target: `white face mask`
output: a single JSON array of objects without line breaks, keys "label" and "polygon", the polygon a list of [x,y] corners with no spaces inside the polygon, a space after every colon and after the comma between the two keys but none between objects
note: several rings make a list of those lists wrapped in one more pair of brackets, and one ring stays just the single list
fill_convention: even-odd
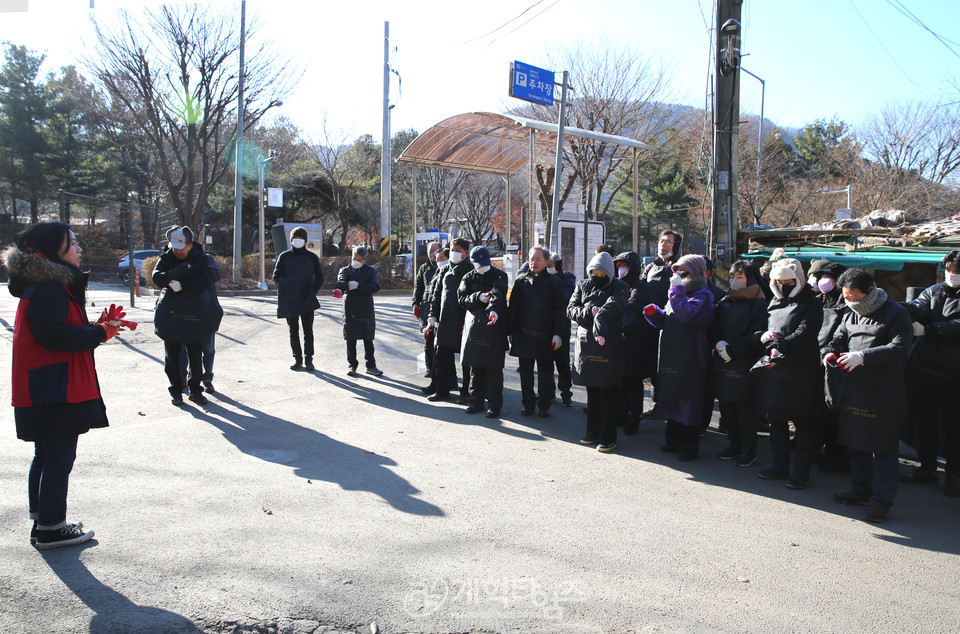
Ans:
[{"label": "white face mask", "polygon": [[556,274],[557,272],[556,268],[547,268],[546,270],[548,274]]},{"label": "white face mask", "polygon": [[960,287],[960,274],[956,274],[945,271],[945,283],[952,288]]},{"label": "white face mask", "polygon": [[746,281],[735,279],[730,281],[730,288],[735,292],[741,291],[741,290],[745,289],[747,285]]},{"label": "white face mask", "polygon": [[352,260],[351,263],[351,267],[355,269],[359,269],[363,266],[363,262],[356,260]]},{"label": "white face mask", "polygon": [[436,251],[434,251],[429,253],[428,258],[431,261],[436,261]]},{"label": "white face mask", "polygon": [[453,264],[457,264],[461,262],[463,258],[463,253],[456,251],[451,251],[450,260]]},{"label": "white face mask", "polygon": [[809,275],[807,279],[807,282],[810,287],[817,287],[817,279],[815,275]]},{"label": "white face mask", "polygon": [[302,248],[305,246],[306,242],[304,239],[300,238],[293,238],[291,241],[291,245],[295,248]]},{"label": "white face mask", "polygon": [[480,274],[484,274],[488,271],[490,270],[491,266],[490,265],[486,265],[484,266],[480,266],[476,269]]}]

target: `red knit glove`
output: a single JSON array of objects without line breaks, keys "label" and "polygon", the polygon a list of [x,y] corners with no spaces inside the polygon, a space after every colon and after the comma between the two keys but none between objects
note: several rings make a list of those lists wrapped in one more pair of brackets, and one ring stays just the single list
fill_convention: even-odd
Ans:
[{"label": "red knit glove", "polygon": [[337,299],[341,299],[343,295],[343,291],[340,289],[334,289],[332,292],[332,296]]},{"label": "red knit glove", "polygon": [[105,335],[101,342],[105,342],[104,343],[114,337],[119,331],[119,326],[114,325],[109,322],[103,322],[96,325],[104,330]]},{"label": "red knit glove", "polygon": [[656,313],[657,307],[655,304],[649,304],[644,307],[643,312],[644,316],[651,316]]}]

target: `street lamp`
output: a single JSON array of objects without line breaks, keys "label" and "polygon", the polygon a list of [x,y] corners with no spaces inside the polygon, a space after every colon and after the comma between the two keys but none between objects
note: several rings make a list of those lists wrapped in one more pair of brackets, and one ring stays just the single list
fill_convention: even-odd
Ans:
[{"label": "street lamp", "polygon": [[258,173],[259,177],[258,181],[259,213],[259,281],[258,288],[261,290],[267,290],[267,285],[265,279],[265,208],[263,194],[264,196],[264,173],[266,164],[276,158],[285,156],[284,154],[272,149],[268,151],[268,157],[266,158],[261,154],[258,158]]},{"label": "street lamp", "polygon": [[758,76],[741,66],[740,69],[756,79],[761,83],[761,105],[759,125],[758,142],[757,174],[756,181],[755,206],[754,214],[755,218],[755,225],[759,225],[760,219],[760,196],[761,178],[762,156],[763,130],[765,91],[765,81]]},{"label": "street lamp", "polygon": [[[837,190],[829,190],[826,186],[817,193],[827,194],[846,193],[847,195],[847,207],[844,211],[850,215],[846,216],[847,218],[851,218],[853,213],[852,204],[852,196],[853,184],[849,184],[846,188]],[[837,219],[841,219],[840,209],[838,210]]]}]

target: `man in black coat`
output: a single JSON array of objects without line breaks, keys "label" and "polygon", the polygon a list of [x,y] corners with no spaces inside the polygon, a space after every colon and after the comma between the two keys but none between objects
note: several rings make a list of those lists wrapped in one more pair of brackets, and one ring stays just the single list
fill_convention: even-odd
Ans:
[{"label": "man in black coat", "polygon": [[333,296],[339,299],[346,293],[344,304],[344,318],[343,331],[347,346],[348,376],[355,376],[358,367],[357,348],[357,340],[362,339],[364,343],[366,373],[379,377],[384,373],[376,366],[373,342],[376,328],[375,313],[373,294],[380,290],[380,284],[376,269],[365,263],[368,252],[364,246],[356,246],[353,250],[353,258],[349,266],[341,268],[338,274],[338,281],[333,290]]},{"label": "man in black coat", "polygon": [[209,288],[213,280],[206,255],[189,227],[174,226],[166,233],[169,245],[161,255],[152,275],[153,282],[161,289],[161,296],[155,312],[155,332],[164,341],[165,353],[164,370],[170,383],[171,402],[178,406],[183,404],[179,356],[185,343],[189,361],[189,380],[190,400],[201,405],[208,403],[201,386],[202,368],[202,346],[218,328],[219,317],[210,299]]},{"label": "man in black coat", "polygon": [[[673,266],[681,256],[682,235],[672,230],[665,230],[659,236],[657,258],[645,267],[641,276],[646,281],[650,302],[662,309],[666,306],[670,284],[670,279],[673,275]],[[659,354],[659,332],[651,328],[648,350],[649,357],[648,363],[655,368]],[[657,413],[656,404],[656,372],[651,375],[651,382],[654,388],[653,399],[655,404],[643,413],[643,418],[655,418]]]},{"label": "man in black coat", "polygon": [[437,254],[440,250],[439,242],[432,241],[427,246],[427,261],[418,268],[415,280],[415,286],[412,301],[414,317],[419,320],[421,333],[427,331],[424,341],[425,378],[432,378],[434,349],[435,345],[435,333],[433,329],[427,330],[427,322],[429,315],[430,293],[431,283],[438,269],[437,260]]},{"label": "man in black coat", "polygon": [[[559,391],[562,407],[570,407],[572,403],[572,377],[570,355],[570,340],[571,324],[568,319],[561,332],[561,347],[553,353],[557,374],[557,387]],[[551,261],[547,263],[547,275],[555,275],[560,281],[564,296],[564,304],[568,304],[575,290],[577,282],[576,277],[571,273],[564,270],[562,259],[559,253],[553,253]]]},{"label": "man in black coat", "polygon": [[918,427],[919,441],[920,467],[901,479],[906,483],[937,483],[938,420],[942,420],[946,433],[946,480],[944,490],[948,496],[960,498],[960,390],[956,390],[956,379],[960,374],[960,251],[954,249],[943,258],[944,281],[925,289],[920,296],[906,305],[912,316],[915,341],[907,368],[907,385],[911,415]]},{"label": "man in black coat", "polygon": [[838,374],[837,381],[830,379],[832,405],[839,417],[839,441],[847,448],[850,455],[851,491],[835,494],[835,501],[844,504],[867,504],[865,521],[879,523],[886,519],[897,491],[899,471],[898,453],[901,428],[907,417],[904,365],[913,340],[913,328],[908,310],[888,299],[886,292],[874,285],[872,277],[860,268],[851,268],[844,272],[838,281],[849,310],[844,315],[824,358],[827,374]]},{"label": "man in black coat", "polygon": [[488,248],[478,245],[470,252],[470,261],[477,267],[464,276],[458,289],[458,302],[465,311],[464,335],[462,339],[461,360],[471,373],[470,403],[465,412],[470,414],[482,411],[486,401],[486,416],[493,419],[499,416],[503,401],[503,371],[505,352],[507,348],[508,320],[506,319],[508,278],[505,272],[492,266]]},{"label": "man in black coat", "polygon": [[[519,358],[522,408],[521,415],[531,416],[537,406],[541,418],[548,418],[551,405],[555,397],[554,367],[554,354],[563,346],[564,329],[569,340],[570,323],[565,314],[566,306],[561,281],[546,272],[548,262],[552,262],[549,251],[541,246],[535,246],[530,251],[528,271],[518,276],[515,281],[510,296],[509,309],[512,344],[509,354]],[[534,393],[534,363],[537,368],[537,393]]]},{"label": "man in black coat", "polygon": [[[289,338],[294,360],[291,370],[299,370],[304,367],[309,371],[313,371],[314,339],[313,331],[314,315],[320,305],[316,295],[323,283],[323,274],[319,259],[314,253],[306,248],[308,236],[305,227],[295,227],[291,233],[291,249],[283,252],[278,256],[273,276],[278,290],[277,317],[288,321]],[[303,347],[301,347],[299,329],[301,323],[303,328]]]},{"label": "man in black coat", "polygon": [[[474,268],[468,257],[470,242],[462,238],[456,238],[450,248],[450,263],[442,275],[435,278],[428,324],[428,328],[436,328],[436,340],[437,344],[434,360],[434,377],[435,393],[427,399],[433,401],[444,401],[450,398],[450,378],[455,372],[455,355],[461,347],[465,314],[465,310],[460,306],[457,294],[463,277]],[[460,400],[468,401],[467,370],[464,366],[464,383]]]},{"label": "man in black coat", "polygon": [[[205,391],[209,393],[215,392],[213,384],[213,370],[216,351],[215,346],[216,332],[213,332],[207,342],[201,344],[203,374],[201,378]],[[210,284],[208,288],[208,293],[216,318],[216,330],[218,330],[223,314],[223,310],[219,302],[216,283],[221,277],[221,270],[213,255],[206,254],[207,259],[210,270]],[[183,384],[186,388],[189,383],[187,365],[189,361],[185,346],[181,349],[180,372]]]}]

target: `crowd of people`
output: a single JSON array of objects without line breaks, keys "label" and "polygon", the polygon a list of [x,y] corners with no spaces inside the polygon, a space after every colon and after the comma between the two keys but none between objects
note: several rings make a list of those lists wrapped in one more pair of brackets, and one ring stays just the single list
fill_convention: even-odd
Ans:
[{"label": "crowd of people", "polygon": [[[801,262],[776,254],[760,269],[747,259],[732,263],[726,291],[711,282],[712,262],[699,254],[681,255],[682,235],[669,230],[660,234],[657,256],[646,267],[636,252],[613,254],[601,246],[588,264],[583,281],[563,269],[563,259],[541,246],[533,247],[511,286],[506,273],[492,264],[490,250],[459,237],[447,245],[429,243],[427,262],[417,269],[412,309],[424,338],[425,396],[432,402],[456,399],[468,413],[501,416],[506,354],[518,358],[521,415],[548,418],[555,400],[570,408],[574,381],[587,389],[586,424],[581,443],[606,453],[616,450],[619,434],[637,434],[642,417],[666,420],[662,452],[675,453],[679,461],[695,461],[716,400],[728,446],[717,457],[744,468],[755,464],[760,427],[769,429],[772,464],[758,472],[760,479],[783,480],[791,490],[808,487],[815,462],[825,470],[849,470],[851,487],[833,496],[838,503],[865,505],[868,522],[886,520],[900,484],[937,483],[941,424],[946,436],[945,494],[960,498],[960,395],[950,387],[960,365],[960,252],[953,250],[943,258],[944,279],[905,304],[892,301],[866,271],[826,261],[814,261],[805,274]],[[67,224],[43,221],[22,232],[2,256],[10,277],[9,290],[19,301],[14,328],[12,396],[18,438],[35,445],[27,483],[32,542],[39,550],[81,543],[94,535],[79,522],[66,522],[67,489],[79,435],[108,424],[93,360],[93,350],[132,324],[113,306],[91,324],[85,312],[86,275],[79,269],[81,249]],[[192,402],[207,403],[203,391],[213,392],[213,337],[223,316],[214,286],[220,271],[187,227],[173,227],[151,278],[162,291],[156,310],[155,332],[164,342],[164,368],[173,405],[182,406],[185,387]],[[306,248],[306,231],[299,227],[290,232],[290,248],[278,256],[273,276],[278,288],[277,316],[288,322],[294,370],[314,370],[313,318],[324,276],[317,256]],[[355,246],[349,266],[341,268],[332,295],[344,301],[343,327],[349,376],[358,372],[357,341],[363,339],[366,373],[379,377],[374,347],[376,325],[373,295],[381,288],[376,269],[366,263],[367,249]],[[909,420],[918,433],[919,466],[901,477],[897,450]],[[644,380],[651,381],[653,406],[644,411]],[[575,329],[571,369],[571,326]]]},{"label": "crowd of people", "polygon": [[[960,498],[960,430],[956,427],[957,395],[950,388],[951,377],[960,366],[960,252],[952,251],[943,258],[944,279],[907,303],[892,302],[867,271],[824,260],[812,262],[806,273],[800,261],[776,253],[761,269],[747,259],[732,263],[725,290],[712,282],[713,262],[698,254],[681,255],[682,235],[668,229],[659,236],[657,256],[646,267],[634,251],[614,256],[606,246],[599,247],[580,282],[563,270],[561,257],[535,246],[510,287],[505,273],[491,265],[489,250],[460,238],[445,246],[435,242],[427,246],[428,261],[418,268],[413,301],[414,317],[420,320],[428,384],[421,390],[432,402],[456,399],[468,414],[483,412],[496,419],[503,405],[503,370],[507,353],[519,359],[521,416],[549,417],[559,389],[562,406],[571,405],[570,337],[573,323],[575,380],[587,390],[585,434],[580,442],[605,453],[616,450],[619,434],[636,435],[642,417],[666,421],[662,451],[688,462],[700,456],[700,440],[710,422],[716,401],[728,446],[716,456],[741,468],[755,465],[760,429],[769,431],[771,463],[758,471],[760,479],[783,481],[790,490],[808,487],[813,467],[850,473],[850,489],[833,495],[837,503],[865,505],[865,521],[883,522],[888,516],[900,483],[936,483],[940,425],[946,430],[946,495]],[[919,468],[899,475],[899,441],[911,428],[918,430]],[[644,411],[644,380],[652,383],[652,407]],[[459,397],[455,354],[460,353]]]}]

